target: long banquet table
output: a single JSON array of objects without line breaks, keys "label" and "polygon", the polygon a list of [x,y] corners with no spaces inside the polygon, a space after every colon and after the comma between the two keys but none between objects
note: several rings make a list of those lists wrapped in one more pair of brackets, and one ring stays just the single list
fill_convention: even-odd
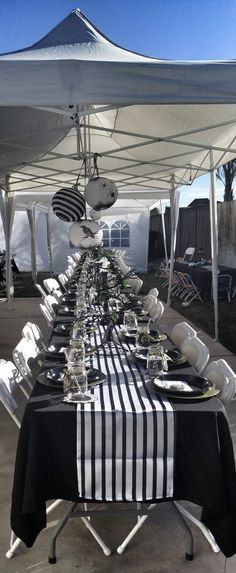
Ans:
[{"label": "long banquet table", "polygon": [[[39,533],[46,525],[46,500],[61,499],[72,501],[121,501],[160,502],[168,500],[188,500],[203,507],[202,520],[212,533],[224,554],[231,557],[236,551],[236,479],[233,450],[227,418],[221,402],[215,398],[207,400],[174,400],[153,392],[146,386],[147,374],[143,365],[133,360],[129,347],[120,341],[120,326],[115,326],[116,336],[101,347],[100,342],[105,327],[100,325],[92,341],[98,349],[89,357],[92,368],[99,368],[106,376],[105,382],[91,388],[96,400],[87,404],[70,404],[63,401],[62,388],[51,387],[46,378],[47,369],[51,366],[44,362],[24,414],[18,442],[12,499],[11,522],[13,530],[30,548]],[[178,368],[178,373],[193,373],[193,369],[188,365]],[[51,339],[52,344],[63,340],[53,332]],[[167,348],[173,347],[168,337],[162,344]]]}]

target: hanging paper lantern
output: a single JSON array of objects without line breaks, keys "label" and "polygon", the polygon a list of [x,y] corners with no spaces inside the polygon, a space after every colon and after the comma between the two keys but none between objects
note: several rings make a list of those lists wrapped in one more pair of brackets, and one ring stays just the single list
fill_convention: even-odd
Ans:
[{"label": "hanging paper lantern", "polygon": [[56,192],[52,200],[52,207],[53,211],[57,217],[66,222],[70,222],[77,221],[82,218],[85,213],[86,207],[84,196],[75,188],[64,188]]},{"label": "hanging paper lantern", "polygon": [[71,243],[75,246],[83,249],[90,248],[97,246],[101,244],[103,235],[102,231],[99,226],[95,221],[88,219],[82,221],[76,222],[71,225],[69,232],[69,236]]},{"label": "hanging paper lantern", "polygon": [[85,188],[84,197],[86,201],[95,211],[107,209],[114,204],[118,197],[118,191],[115,183],[103,177],[98,177],[91,179]]},{"label": "hanging paper lantern", "polygon": [[101,212],[99,211],[97,211],[93,209],[90,210],[90,215],[91,219],[93,219],[95,221],[99,220],[102,216]]}]

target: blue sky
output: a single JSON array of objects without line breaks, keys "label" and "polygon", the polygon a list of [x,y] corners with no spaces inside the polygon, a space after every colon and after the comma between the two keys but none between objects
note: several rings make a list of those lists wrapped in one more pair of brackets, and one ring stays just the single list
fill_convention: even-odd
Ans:
[{"label": "blue sky", "polygon": [[[0,53],[16,50],[35,43],[52,29],[58,22],[64,18],[75,8],[79,8],[101,31],[115,42],[126,48],[148,55],[166,59],[236,59],[236,0],[0,0]],[[208,176],[203,176],[191,188],[193,194],[197,193],[206,196],[208,187]],[[181,204],[188,202],[190,187],[188,188],[188,201],[183,189]],[[219,198],[223,197],[219,186]]]}]

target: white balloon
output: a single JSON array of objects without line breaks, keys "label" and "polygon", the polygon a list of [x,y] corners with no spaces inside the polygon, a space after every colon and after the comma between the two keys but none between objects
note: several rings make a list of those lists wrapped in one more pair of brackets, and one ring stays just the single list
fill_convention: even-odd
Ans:
[{"label": "white balloon", "polygon": [[102,215],[100,211],[97,211],[93,209],[90,210],[90,215],[91,219],[93,219],[95,221],[99,220],[100,218],[101,220]]},{"label": "white balloon", "polygon": [[73,223],[70,228],[69,232],[69,236],[71,243],[75,246],[83,249],[90,248],[97,246],[101,244],[103,235],[102,231],[99,226],[95,221],[88,219],[86,220],[82,220],[78,222]]},{"label": "white balloon", "polygon": [[102,177],[98,177],[90,180],[85,189],[84,193],[84,197],[87,203],[96,211],[101,210],[107,209],[114,204],[118,197],[118,191],[115,183],[106,178]]}]

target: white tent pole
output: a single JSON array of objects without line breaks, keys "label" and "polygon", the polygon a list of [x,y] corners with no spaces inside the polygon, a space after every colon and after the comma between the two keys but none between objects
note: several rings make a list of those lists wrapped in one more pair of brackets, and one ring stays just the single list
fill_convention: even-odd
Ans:
[{"label": "white tent pole", "polygon": [[[14,194],[10,195],[6,192],[3,197],[3,190],[1,193],[1,211],[3,222],[4,231],[5,235],[6,259],[6,290],[7,298],[8,310],[13,310],[13,303],[14,289],[12,276],[11,259],[10,245],[11,233],[13,223],[15,206],[14,198]],[[5,186],[8,191],[10,190],[9,185],[9,178],[10,177],[6,176]]]},{"label": "white tent pole", "polygon": [[36,254],[35,233],[35,206],[33,206],[32,209],[26,209],[30,228],[31,238],[31,262],[32,276],[32,280],[34,284],[37,282],[37,269]]},{"label": "white tent pole", "polygon": [[214,322],[215,340],[218,340],[218,232],[217,209],[216,186],[216,181],[214,168],[213,155],[213,151],[211,148],[210,153],[210,163],[211,167],[210,176],[211,185],[210,192],[210,210],[211,244],[212,266],[212,288],[214,308]]},{"label": "white tent pole", "polygon": [[170,200],[171,208],[171,243],[170,258],[169,281],[168,289],[167,306],[170,306],[171,302],[171,292],[173,276],[174,266],[174,260],[176,244],[177,229],[179,213],[179,198],[180,192],[177,190],[175,190],[175,178],[173,174],[171,182]]},{"label": "white tent pole", "polygon": [[160,200],[161,214],[162,227],[163,235],[164,249],[165,253],[166,267],[168,263],[167,245],[166,240],[165,220],[164,217],[163,205],[162,200]]},{"label": "white tent pole", "polygon": [[53,257],[51,239],[51,234],[50,217],[50,213],[48,212],[45,213],[46,217],[46,221],[47,235],[47,239],[48,257],[49,265],[50,275],[53,275]]}]

